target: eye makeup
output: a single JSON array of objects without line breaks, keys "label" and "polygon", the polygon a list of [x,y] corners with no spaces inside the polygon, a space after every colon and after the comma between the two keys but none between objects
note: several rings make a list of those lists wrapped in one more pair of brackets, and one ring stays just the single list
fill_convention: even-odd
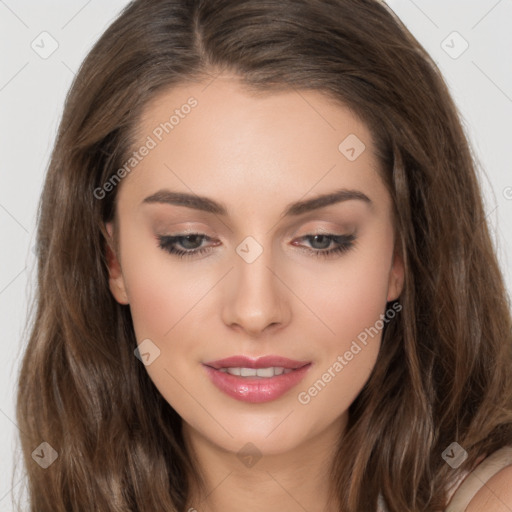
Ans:
[{"label": "eye makeup", "polygon": [[[217,241],[212,245],[203,246],[203,242],[213,241],[215,240],[203,233],[185,233],[187,234],[167,235],[157,235],[158,247],[170,254],[177,257],[182,258],[197,256],[212,251],[214,247],[221,243]],[[348,235],[338,235],[330,233],[321,232],[321,233],[310,234],[304,235],[294,240],[304,240],[311,244],[318,244],[325,247],[318,248],[301,245],[294,242],[292,245],[296,246],[302,251],[314,256],[326,258],[336,256],[348,251],[353,247],[356,237],[354,234]]]}]

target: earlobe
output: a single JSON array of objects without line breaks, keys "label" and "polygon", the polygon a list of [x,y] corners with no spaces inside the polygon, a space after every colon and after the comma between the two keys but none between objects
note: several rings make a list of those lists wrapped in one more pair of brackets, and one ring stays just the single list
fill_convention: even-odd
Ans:
[{"label": "earlobe", "polygon": [[109,275],[109,287],[116,301],[124,305],[129,303],[121,267],[118,257],[116,253],[113,232],[114,227],[112,222],[105,223],[105,226],[109,237],[106,241],[106,253]]},{"label": "earlobe", "polygon": [[405,272],[404,269],[404,265],[402,256],[398,248],[395,248],[393,259],[392,267],[390,273],[388,287],[388,295],[387,300],[388,302],[396,300],[400,295],[403,289]]}]

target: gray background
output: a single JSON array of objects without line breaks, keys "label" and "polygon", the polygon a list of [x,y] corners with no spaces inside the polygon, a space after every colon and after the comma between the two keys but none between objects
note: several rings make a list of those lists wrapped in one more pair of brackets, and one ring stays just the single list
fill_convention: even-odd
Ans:
[{"label": "gray background", "polygon": [[[36,210],[46,168],[61,114],[65,96],[74,74],[92,45],[128,1],[75,0],[71,1],[0,0],[0,314],[2,361],[0,375],[0,512],[11,510],[11,486],[19,494],[22,490],[22,472],[14,410],[16,378],[26,338],[23,329],[35,280],[33,246],[34,242]],[[512,70],[512,0],[389,0],[388,3],[432,56],[441,69],[460,110],[466,131],[481,165],[480,174],[485,196],[487,214],[508,288],[512,291],[512,176],[511,172]],[[11,476],[15,463],[18,467],[13,482]],[[54,45],[59,47],[48,56]]]}]

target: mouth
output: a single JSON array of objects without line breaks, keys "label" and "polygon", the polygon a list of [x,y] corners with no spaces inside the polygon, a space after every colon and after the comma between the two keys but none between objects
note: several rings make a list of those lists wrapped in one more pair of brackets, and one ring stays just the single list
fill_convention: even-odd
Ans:
[{"label": "mouth", "polygon": [[305,376],[313,362],[291,360],[278,356],[266,356],[255,360],[244,356],[235,356],[225,359],[204,363],[203,366],[213,384],[227,395],[238,400],[253,403],[260,403],[274,400],[285,394],[299,383]]}]

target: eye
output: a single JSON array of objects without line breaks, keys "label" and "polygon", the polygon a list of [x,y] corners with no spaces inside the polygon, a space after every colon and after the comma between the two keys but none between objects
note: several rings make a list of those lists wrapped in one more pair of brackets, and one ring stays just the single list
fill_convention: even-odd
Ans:
[{"label": "eye", "polygon": [[[303,236],[298,240],[308,240],[314,249],[303,247],[303,250],[316,256],[323,257],[333,256],[337,254],[340,254],[349,250],[354,246],[354,242],[356,239],[355,235],[340,235],[322,233],[312,234]],[[334,246],[330,245],[334,242]]]},{"label": "eye", "polygon": [[[159,242],[159,247],[171,254],[177,255],[181,258],[194,255],[201,254],[210,250],[211,246],[201,247],[201,243],[205,240],[213,240],[205,234],[197,233],[190,233],[190,234],[167,236],[158,236],[157,238]],[[180,244],[183,249],[176,246]]]}]

